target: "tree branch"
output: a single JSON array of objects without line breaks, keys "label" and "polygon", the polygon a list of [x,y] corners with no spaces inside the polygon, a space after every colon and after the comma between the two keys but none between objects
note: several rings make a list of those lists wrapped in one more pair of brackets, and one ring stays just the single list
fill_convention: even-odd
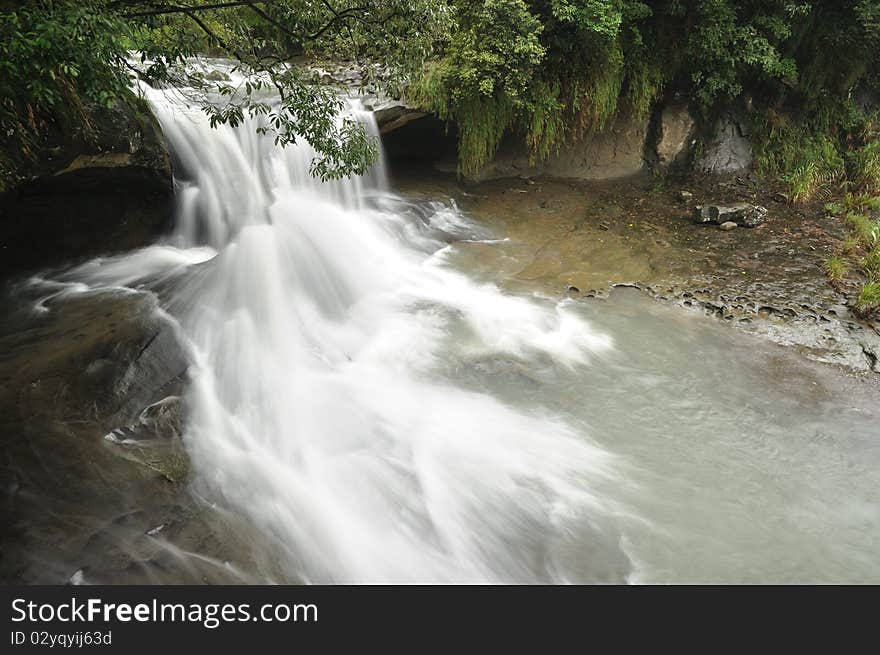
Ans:
[{"label": "tree branch", "polygon": [[127,18],[133,18],[154,16],[179,13],[190,14],[201,11],[255,5],[253,4],[270,4],[275,0],[235,0],[231,1],[204,5],[182,6],[169,6],[158,9],[129,13],[122,15]]},{"label": "tree branch", "polygon": [[229,46],[220,36],[215,33],[197,16],[193,13],[185,13],[191,19],[211,38],[222,48],[228,52],[233,54],[238,60],[244,63],[243,58],[239,51]]}]

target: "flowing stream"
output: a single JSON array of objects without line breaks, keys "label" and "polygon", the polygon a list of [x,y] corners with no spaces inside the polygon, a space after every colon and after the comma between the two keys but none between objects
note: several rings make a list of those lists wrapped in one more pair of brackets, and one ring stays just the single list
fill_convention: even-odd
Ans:
[{"label": "flowing stream", "polygon": [[[472,272],[455,244],[494,238],[445,199],[417,203],[391,192],[381,162],[362,178],[320,184],[307,173],[313,152],[303,143],[280,150],[252,124],[211,129],[206,118],[173,94],[148,91],[175,154],[179,205],[174,232],[159,244],[124,256],[95,260],[57,277],[65,293],[155,294],[189,356],[185,442],[192,467],[191,486],[218,517],[234,517],[251,532],[245,536],[257,580],[276,582],[503,582],[880,581],[880,434],[876,388],[695,316],[677,314],[632,292],[617,292],[607,301],[579,302],[503,292],[489,275]],[[351,111],[375,133],[372,115],[352,106]]]}]

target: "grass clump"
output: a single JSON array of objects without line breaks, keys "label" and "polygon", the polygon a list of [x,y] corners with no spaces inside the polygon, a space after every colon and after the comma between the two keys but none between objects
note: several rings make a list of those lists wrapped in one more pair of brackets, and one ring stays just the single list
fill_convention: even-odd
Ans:
[{"label": "grass clump", "polygon": [[868,313],[880,310],[880,282],[873,280],[864,284],[856,301],[856,309],[863,313]]},{"label": "grass clump", "polygon": [[861,241],[854,235],[848,235],[842,242],[839,249],[840,253],[847,256],[856,256],[862,247]]},{"label": "grass clump", "polygon": [[846,213],[846,207],[842,204],[844,203],[837,201],[825,203],[824,208],[827,213],[833,216],[841,216]]},{"label": "grass clump", "polygon": [[843,257],[835,255],[825,260],[824,267],[830,282],[837,283],[843,280],[849,272],[850,268],[848,263]]},{"label": "grass clump", "polygon": [[867,194],[855,194],[848,192],[838,199],[832,202],[827,203],[823,206],[826,212],[834,216],[841,216],[851,213],[857,213],[870,212],[880,210],[880,195],[874,196]]},{"label": "grass clump", "polygon": [[880,278],[880,245],[873,248],[864,258],[861,262],[862,269],[870,276],[873,277]]},{"label": "grass clump", "polygon": [[841,215],[850,232],[840,245],[837,253],[824,261],[824,269],[829,280],[838,286],[861,278],[854,304],[855,311],[865,317],[872,316],[880,312],[880,197],[863,194],[858,195],[848,194],[837,201],[826,206],[826,211],[834,215]]},{"label": "grass clump", "polygon": [[865,145],[852,153],[851,158],[851,178],[854,186],[868,194],[880,194],[880,140],[876,140]]},{"label": "grass clump", "polygon": [[[788,188],[788,195],[793,203],[804,202],[822,194],[830,195],[830,190],[846,178],[846,164],[834,139],[825,131],[806,124],[799,124],[790,116],[769,111],[765,114],[755,117],[753,126],[755,135],[756,163],[757,172],[762,175],[777,176]],[[830,203],[826,208],[832,213],[842,213],[836,203]]]},{"label": "grass clump", "polygon": [[849,213],[845,216],[845,220],[853,231],[856,237],[869,247],[874,246],[880,237],[880,221],[872,219],[866,215],[858,213]]}]

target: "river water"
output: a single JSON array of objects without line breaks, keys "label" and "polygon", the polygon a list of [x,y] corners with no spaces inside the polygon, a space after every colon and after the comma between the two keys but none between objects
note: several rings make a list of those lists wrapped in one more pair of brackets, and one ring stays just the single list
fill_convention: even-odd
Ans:
[{"label": "river water", "polygon": [[[463,244],[504,247],[500,236],[471,220],[448,198],[414,201],[391,190],[381,161],[366,177],[323,184],[307,174],[313,153],[305,143],[280,150],[249,121],[240,128],[212,128],[176,94],[147,91],[175,153],[179,203],[175,231],[155,246],[29,280],[31,297],[49,288],[54,302],[34,304],[34,312],[50,313],[86,294],[97,304],[127,295],[150,298],[155,314],[172,327],[188,358],[183,442],[190,462],[189,489],[215,520],[231,527],[236,544],[225,566],[247,581],[328,583],[345,582],[880,582],[880,429],[877,387],[694,315],[676,313],[631,290],[616,291],[609,299],[578,301],[500,290],[501,276],[471,260]],[[352,104],[351,113],[376,133],[372,117]]]}]

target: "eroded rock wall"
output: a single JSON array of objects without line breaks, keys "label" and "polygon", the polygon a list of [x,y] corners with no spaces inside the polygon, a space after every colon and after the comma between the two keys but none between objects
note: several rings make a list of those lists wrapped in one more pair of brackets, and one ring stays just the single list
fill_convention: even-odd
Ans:
[{"label": "eroded rock wall", "polygon": [[0,196],[0,275],[7,275],[86,256],[130,249],[148,244],[170,223],[173,210],[173,180],[170,154],[159,124],[144,101],[132,98],[112,109],[85,104],[87,129],[75,134],[65,133],[54,135],[44,143],[35,159],[40,167],[28,171]]}]

